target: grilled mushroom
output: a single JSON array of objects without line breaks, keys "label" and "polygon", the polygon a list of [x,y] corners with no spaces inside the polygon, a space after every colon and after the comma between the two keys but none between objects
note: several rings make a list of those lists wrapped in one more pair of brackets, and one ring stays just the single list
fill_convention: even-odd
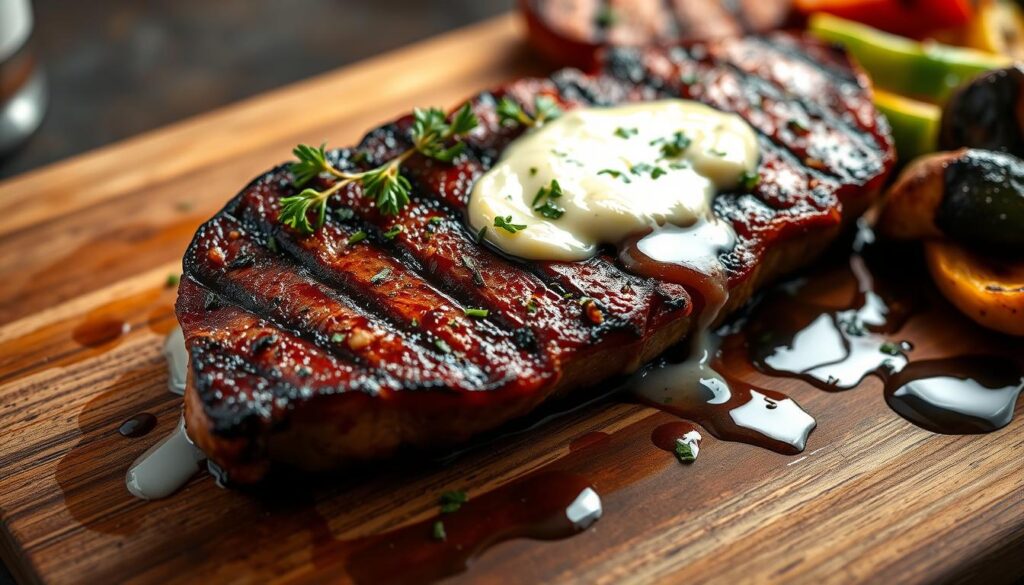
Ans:
[{"label": "grilled mushroom", "polygon": [[1009,154],[973,149],[964,149],[956,152],[935,154],[920,158],[909,165],[889,191],[884,209],[879,219],[878,228],[883,235],[901,239],[913,239],[945,235],[957,242],[986,251],[1009,256],[1024,257],[1024,161]]},{"label": "grilled mushroom", "polygon": [[978,77],[955,92],[949,100],[943,110],[939,140],[941,150],[951,150],[964,147],[977,148],[1007,153],[1024,158],[1024,64],[1017,64],[1010,67],[994,70]]}]

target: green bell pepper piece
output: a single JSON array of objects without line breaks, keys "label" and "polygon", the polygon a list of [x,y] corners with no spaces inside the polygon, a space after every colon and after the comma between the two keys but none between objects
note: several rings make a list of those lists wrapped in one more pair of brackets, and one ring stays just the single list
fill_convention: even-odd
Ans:
[{"label": "green bell pepper piece", "polygon": [[876,91],[874,101],[877,108],[889,121],[898,156],[901,162],[907,162],[921,155],[936,151],[942,110],[937,106],[881,91]]},{"label": "green bell pepper piece", "polygon": [[809,30],[819,38],[844,45],[871,77],[876,87],[900,94],[911,95],[939,104],[943,103],[954,89],[986,71],[1005,66],[1011,61],[1006,57],[972,49],[962,48],[931,42],[920,42],[884,32],[862,24],[822,13],[815,13],[810,17]]}]

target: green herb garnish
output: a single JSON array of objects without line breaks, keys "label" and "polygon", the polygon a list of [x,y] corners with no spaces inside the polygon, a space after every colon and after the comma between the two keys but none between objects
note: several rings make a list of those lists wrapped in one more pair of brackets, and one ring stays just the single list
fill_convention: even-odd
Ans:
[{"label": "green herb garnish", "polygon": [[339,333],[334,333],[330,339],[332,343],[338,344],[342,343],[345,339],[345,334]]},{"label": "green herb garnish", "polygon": [[691,463],[696,460],[696,456],[690,443],[679,441],[677,440],[674,451],[678,460],[683,463]]},{"label": "green herb garnish", "polygon": [[172,288],[177,286],[180,282],[180,275],[174,273],[168,274],[164,285],[168,288]]},{"label": "green herb garnish", "polygon": [[444,541],[447,539],[447,535],[444,524],[441,520],[435,521],[432,527],[432,539],[440,541]]},{"label": "green herb garnish", "polygon": [[494,227],[502,229],[512,234],[516,233],[527,228],[527,225],[523,224],[516,224],[512,223],[512,215],[507,216],[496,216],[493,223]]},{"label": "green herb garnish", "polygon": [[740,175],[739,180],[739,184],[744,188],[748,190],[754,190],[760,183],[760,176],[758,173],[749,171],[743,171]]},{"label": "green herb garnish", "polygon": [[403,226],[397,225],[383,233],[383,236],[387,239],[391,240],[398,236],[403,230]]},{"label": "green herb garnish", "polygon": [[610,176],[615,179],[620,179],[627,183],[631,183],[631,179],[624,173],[620,171],[612,169],[603,169],[598,171],[597,175],[606,174]]},{"label": "green herb garnish", "polygon": [[609,6],[603,6],[596,15],[595,22],[599,28],[606,29],[613,25],[616,21],[617,17],[613,9]]},{"label": "green herb garnish", "polygon": [[549,219],[556,220],[563,216],[566,210],[550,201],[546,201],[541,205],[533,209],[542,216]]},{"label": "green herb garnish", "polygon": [[614,135],[621,138],[626,139],[632,136],[636,136],[638,133],[638,128],[629,128],[619,127],[614,131]]},{"label": "green herb garnish", "polygon": [[[354,172],[339,170],[328,160],[324,144],[317,148],[301,144],[292,151],[298,160],[289,166],[294,178],[293,184],[300,188],[325,173],[338,179],[333,185],[321,191],[307,187],[297,195],[282,198],[279,221],[308,235],[320,228],[326,220],[326,207],[328,199],[346,185],[356,183],[361,184],[365,196],[373,198],[382,215],[393,215],[409,203],[411,184],[400,172],[401,164],[416,152],[443,162],[451,162],[465,147],[459,139],[478,125],[478,120],[467,103],[455,113],[450,122],[439,108],[415,109],[411,137],[414,145],[378,167],[366,171]],[[310,223],[308,215],[311,208],[316,218],[315,226]]]},{"label": "green herb garnish", "polygon": [[660,145],[661,156],[664,158],[677,158],[683,155],[692,143],[692,140],[681,131],[677,131],[669,138],[660,138],[655,140],[650,143],[652,145]]},{"label": "green herb garnish", "polygon": [[524,111],[520,105],[508,97],[502,97],[497,106],[497,113],[502,124],[511,125],[521,125],[530,127],[539,126],[560,116],[562,111],[554,100],[546,96],[537,96],[534,101],[534,112],[532,116]]},{"label": "green herb garnish", "polygon": [[458,490],[454,491],[447,491],[441,494],[440,503],[442,513],[452,513],[460,509],[462,505],[468,501],[468,495],[466,491]]},{"label": "green herb garnish", "polygon": [[353,245],[363,241],[369,236],[365,231],[361,230],[351,235],[347,240],[347,245]]},{"label": "green herb garnish", "polygon": [[486,318],[489,314],[489,310],[480,308],[468,308],[463,311],[467,316],[475,318]]},{"label": "green herb garnish", "polygon": [[880,352],[888,355],[895,356],[901,355],[901,347],[897,344],[890,342],[884,342],[879,348]]}]

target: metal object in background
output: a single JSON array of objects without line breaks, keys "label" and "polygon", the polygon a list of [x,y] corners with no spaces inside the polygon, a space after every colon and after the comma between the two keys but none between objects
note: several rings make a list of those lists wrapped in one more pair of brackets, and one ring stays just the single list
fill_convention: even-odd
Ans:
[{"label": "metal object in background", "polygon": [[10,153],[38,128],[42,120],[47,99],[47,91],[45,78],[31,51],[30,43],[33,21],[30,0],[0,0],[0,156]]}]

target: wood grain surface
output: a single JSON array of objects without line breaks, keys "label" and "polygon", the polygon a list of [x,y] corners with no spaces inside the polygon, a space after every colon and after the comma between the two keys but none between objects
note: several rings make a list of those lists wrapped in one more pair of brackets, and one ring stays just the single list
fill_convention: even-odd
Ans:
[{"label": "wood grain surface", "polygon": [[[351,575],[344,550],[355,539],[432,517],[444,489],[468,489],[472,499],[534,470],[553,464],[587,476],[604,499],[605,515],[591,530],[557,542],[511,540],[487,551],[453,581],[476,582],[922,582],[972,580],[1010,583],[1024,574],[1024,406],[1018,404],[1015,422],[994,434],[966,436],[935,435],[913,426],[888,409],[876,380],[847,393],[823,393],[801,382],[745,373],[751,380],[789,393],[819,420],[805,453],[794,458],[707,437],[696,465],[683,466],[650,443],[651,429],[672,417],[635,404],[601,402],[464,454],[447,464],[407,459],[318,479],[303,478],[250,493],[219,489],[208,476],[197,477],[180,493],[164,501],[144,502],[129,496],[122,481],[129,463],[177,423],[180,399],[168,393],[160,346],[172,325],[174,290],[166,286],[194,229],[253,176],[284,159],[295,142],[354,144],[365,130],[417,105],[453,105],[462,97],[515,76],[543,72],[523,46],[517,19],[506,16],[0,183],[0,552],[20,581],[59,583],[165,582],[314,582]],[[954,315],[944,320],[912,320],[904,332],[922,358],[978,349],[969,325]],[[131,331],[96,348],[74,341],[76,327],[104,316],[126,320]],[[157,415],[158,429],[140,439],[125,439],[115,432],[122,421],[143,410]],[[569,452],[572,440],[596,429],[611,434],[601,445]]]}]

